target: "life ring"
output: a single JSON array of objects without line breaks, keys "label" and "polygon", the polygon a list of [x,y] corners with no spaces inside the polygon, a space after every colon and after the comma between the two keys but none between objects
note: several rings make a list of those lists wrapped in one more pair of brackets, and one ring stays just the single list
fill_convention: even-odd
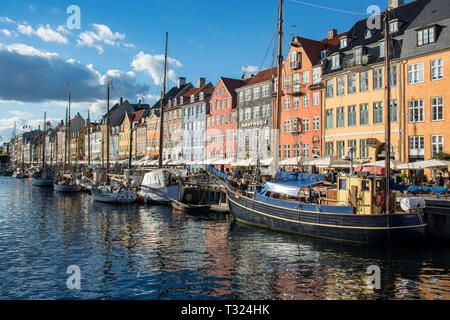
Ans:
[{"label": "life ring", "polygon": [[378,192],[375,197],[375,202],[376,206],[380,207],[384,205],[385,201],[385,197],[383,192]]}]

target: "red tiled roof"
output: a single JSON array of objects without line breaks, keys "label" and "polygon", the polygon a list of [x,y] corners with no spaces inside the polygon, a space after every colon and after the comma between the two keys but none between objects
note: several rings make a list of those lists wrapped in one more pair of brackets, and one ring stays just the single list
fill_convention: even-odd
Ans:
[{"label": "red tiled roof", "polygon": [[140,110],[136,112],[129,114],[130,121],[134,123],[134,122],[138,122],[144,117],[147,115],[147,109],[143,109],[145,110]]},{"label": "red tiled roof", "polygon": [[276,76],[277,71],[277,67],[273,67],[268,69],[262,70],[254,76],[250,78],[243,81],[243,85],[241,86],[248,86],[263,82],[270,80],[275,76]]}]

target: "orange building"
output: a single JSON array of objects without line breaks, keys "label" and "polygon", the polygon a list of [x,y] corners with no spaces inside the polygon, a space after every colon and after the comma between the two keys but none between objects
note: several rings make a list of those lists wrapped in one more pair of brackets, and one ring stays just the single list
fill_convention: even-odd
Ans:
[{"label": "orange building", "polygon": [[281,120],[280,145],[279,154],[280,158],[285,160],[302,156],[302,158],[320,157],[322,145],[321,131],[322,115],[321,117],[322,94],[322,87],[321,83],[322,67],[321,60],[326,57],[327,53],[335,47],[343,34],[337,35],[336,30],[330,30],[328,38],[318,41],[308,39],[300,37],[294,37],[288,57],[283,67],[282,74],[282,86],[283,90],[282,105],[280,106]]},{"label": "orange building", "polygon": [[160,118],[156,114],[152,114],[149,118],[146,119],[147,131],[147,142],[146,155],[150,157],[152,159],[158,159],[159,157],[159,149],[160,127]]}]

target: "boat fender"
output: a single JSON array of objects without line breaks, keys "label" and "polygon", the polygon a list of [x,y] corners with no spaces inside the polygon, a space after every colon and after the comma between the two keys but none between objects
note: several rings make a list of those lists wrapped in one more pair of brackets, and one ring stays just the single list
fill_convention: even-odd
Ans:
[{"label": "boat fender", "polygon": [[375,205],[379,207],[383,206],[385,202],[385,197],[383,192],[378,192],[375,197]]}]

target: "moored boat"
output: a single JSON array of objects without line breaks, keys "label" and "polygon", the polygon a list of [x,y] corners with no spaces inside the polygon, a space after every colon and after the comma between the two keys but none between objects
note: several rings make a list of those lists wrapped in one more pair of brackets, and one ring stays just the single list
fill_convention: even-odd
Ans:
[{"label": "moored boat", "polygon": [[142,182],[140,191],[138,193],[140,197],[144,203],[159,204],[171,204],[171,198],[178,198],[179,186],[180,185],[168,183],[171,179],[171,174],[168,170],[164,169],[159,169],[145,174]]},{"label": "moored boat", "polygon": [[[396,212],[395,192],[391,194],[391,211],[387,214],[382,212],[385,202],[383,194],[384,181],[383,177],[353,177],[339,177],[337,188],[322,188],[317,182],[308,184],[303,182],[299,188],[299,181],[293,180],[270,182],[263,187],[252,188],[248,191],[239,190],[232,187],[226,188],[231,212],[236,221],[272,230],[340,241],[379,245],[402,245],[424,242],[426,225],[420,212]],[[337,198],[332,199],[333,193]]]},{"label": "moored boat", "polygon": [[137,200],[137,194],[129,190],[121,190],[115,191],[108,187],[95,187],[92,191],[92,196],[94,201],[106,203],[125,204],[131,204]]}]

